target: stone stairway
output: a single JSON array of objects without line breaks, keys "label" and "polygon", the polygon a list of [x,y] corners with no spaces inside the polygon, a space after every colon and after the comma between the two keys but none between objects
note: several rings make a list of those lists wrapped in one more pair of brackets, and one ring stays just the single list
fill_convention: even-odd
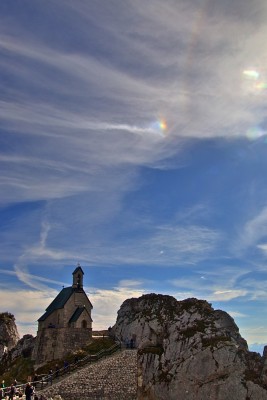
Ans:
[{"label": "stone stairway", "polygon": [[65,379],[39,392],[38,395],[43,394],[47,400],[60,393],[63,400],[137,400],[137,350],[130,350],[123,350],[97,362],[88,365],[66,377]]}]

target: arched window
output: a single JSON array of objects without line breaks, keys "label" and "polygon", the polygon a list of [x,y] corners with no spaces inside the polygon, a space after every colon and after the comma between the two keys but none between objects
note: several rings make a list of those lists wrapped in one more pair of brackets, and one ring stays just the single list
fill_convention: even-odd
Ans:
[{"label": "arched window", "polygon": [[82,328],[87,328],[87,322],[88,321],[84,320],[82,322]]}]

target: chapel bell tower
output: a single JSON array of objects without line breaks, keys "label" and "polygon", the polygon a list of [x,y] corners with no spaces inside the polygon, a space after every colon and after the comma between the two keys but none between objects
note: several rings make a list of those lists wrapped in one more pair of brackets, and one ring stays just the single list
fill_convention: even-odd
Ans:
[{"label": "chapel bell tower", "polygon": [[84,273],[79,263],[78,262],[77,268],[74,270],[73,275],[73,283],[72,287],[74,288],[81,289],[83,288],[83,277]]}]

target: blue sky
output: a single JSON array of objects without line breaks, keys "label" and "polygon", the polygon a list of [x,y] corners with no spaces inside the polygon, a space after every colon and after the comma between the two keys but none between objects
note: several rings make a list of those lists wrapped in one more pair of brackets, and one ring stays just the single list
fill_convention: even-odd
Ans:
[{"label": "blue sky", "polygon": [[152,292],[170,294],[179,299],[194,297],[205,299],[232,315],[251,348],[260,350],[267,341],[267,197],[266,177],[267,165],[267,48],[267,3],[263,0],[199,0],[95,1],[65,0],[38,2],[31,0],[0,0],[0,72],[1,76],[0,139],[0,228],[1,311],[13,311],[21,335],[37,331],[37,320],[61,288],[71,284],[73,271],[79,261],[84,270],[86,290],[94,306],[94,329],[105,328],[115,323],[117,309],[126,298]]}]

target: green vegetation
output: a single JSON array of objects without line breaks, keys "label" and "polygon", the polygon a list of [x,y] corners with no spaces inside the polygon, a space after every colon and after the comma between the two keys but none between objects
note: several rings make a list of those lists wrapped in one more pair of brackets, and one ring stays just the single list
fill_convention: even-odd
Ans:
[{"label": "green vegetation", "polygon": [[171,296],[165,295],[161,295],[152,293],[152,294],[145,295],[141,296],[138,300],[142,305],[142,309],[138,309],[138,307],[133,307],[134,311],[136,309],[140,312],[139,317],[143,318],[147,321],[154,319],[158,320],[159,324],[163,324],[166,320],[166,319],[175,320],[179,313],[179,309],[177,300]]},{"label": "green vegetation", "polygon": [[115,344],[115,342],[113,339],[106,337],[104,338],[102,338],[92,339],[92,342],[83,348],[85,350],[87,354],[95,354],[101,350],[110,348],[111,346]]},{"label": "green vegetation", "polygon": [[15,319],[14,315],[8,312],[2,312],[4,313],[0,313],[0,322],[4,322],[7,323],[11,321],[11,320],[15,321]]},{"label": "green vegetation", "polygon": [[186,312],[191,313],[197,312],[202,316],[206,318],[211,316],[213,310],[210,304],[203,300],[199,300],[195,298],[190,298],[182,301],[178,301],[172,296],[151,293],[144,295],[137,299],[135,298],[126,300],[122,307],[125,305],[127,310],[129,310],[123,317],[128,319],[128,323],[132,322],[136,317],[140,323],[142,319],[147,322],[156,319],[161,326],[168,321],[176,321]]},{"label": "green vegetation", "polygon": [[195,334],[200,333],[204,333],[206,328],[208,327],[208,325],[205,321],[201,320],[197,320],[192,326],[180,331],[180,332],[185,338],[189,338],[194,336]]},{"label": "green vegetation", "polygon": [[27,380],[28,376],[32,376],[33,372],[33,363],[30,358],[17,357],[19,358],[15,359],[5,371],[3,365],[1,365],[0,372],[0,381],[5,380],[5,385],[8,386],[12,383],[13,383],[15,379],[20,383],[21,382],[25,383]]}]

